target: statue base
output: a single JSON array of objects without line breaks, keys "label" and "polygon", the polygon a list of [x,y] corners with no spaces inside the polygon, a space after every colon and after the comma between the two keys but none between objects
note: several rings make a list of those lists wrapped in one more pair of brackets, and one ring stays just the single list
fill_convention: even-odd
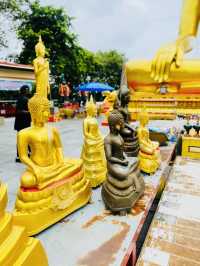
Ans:
[{"label": "statue base", "polygon": [[[167,90],[163,91],[161,86],[159,88],[160,84],[148,84],[144,86],[137,84],[138,89],[134,89],[135,84],[129,84],[131,92],[131,98],[129,104],[129,109],[131,120],[137,120],[137,116],[144,106],[149,114],[150,119],[164,119],[171,120],[175,119],[177,115],[191,115],[195,113],[200,115],[200,82],[188,82],[186,83],[166,83],[164,88]],[[151,90],[148,89],[152,86]]]},{"label": "statue base", "polygon": [[83,171],[82,169],[72,176],[55,182],[40,190],[38,189],[26,189],[20,188],[17,197],[15,209],[13,215],[14,222],[18,225],[22,225],[26,227],[29,236],[34,235],[42,231],[76,210],[87,204],[90,199],[91,193],[91,187],[90,183],[83,175]]},{"label": "statue base", "polygon": [[133,191],[127,195],[117,195],[111,192],[108,187],[106,182],[102,185],[102,189],[101,194],[102,194],[102,198],[107,209],[111,210],[114,213],[126,212],[123,214],[130,212],[132,208],[141,196],[143,195],[145,187],[143,179],[141,178],[140,182],[141,188],[140,192]]},{"label": "statue base", "polygon": [[200,159],[200,137],[196,137],[184,136],[182,138],[182,156],[187,157],[194,159]]},{"label": "statue base", "polygon": [[160,166],[160,162],[158,160],[158,156],[156,155],[150,155],[145,153],[141,151],[139,153],[138,159],[139,157],[139,167],[142,172],[149,174],[154,174],[159,167]]},{"label": "statue base", "polygon": [[108,171],[103,171],[105,172],[99,175],[95,175],[95,177],[93,178],[87,178],[90,182],[91,187],[94,188],[98,187],[99,186],[105,181],[106,177],[106,172]]},{"label": "statue base", "polygon": [[35,265],[48,266],[48,261],[46,255],[42,246],[39,240],[27,237],[27,233],[25,227],[18,226],[14,224],[13,218],[11,214],[4,211],[6,206],[7,200],[7,189],[5,185],[0,185],[0,217],[1,215],[0,224],[0,265],[4,266],[7,265],[21,265],[26,266]]}]

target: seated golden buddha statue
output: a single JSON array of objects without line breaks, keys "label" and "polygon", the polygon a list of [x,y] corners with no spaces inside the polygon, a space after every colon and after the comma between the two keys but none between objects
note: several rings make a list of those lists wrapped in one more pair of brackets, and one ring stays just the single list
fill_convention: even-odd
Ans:
[{"label": "seated golden buddha statue", "polygon": [[112,211],[120,214],[123,215],[130,211],[136,202],[144,192],[144,182],[139,169],[138,161],[137,157],[127,158],[123,148],[124,143],[123,139],[120,134],[120,129],[124,127],[124,122],[122,114],[118,110],[113,110],[108,117],[108,121],[110,132],[104,140],[104,145],[107,162],[107,178],[102,187],[102,197],[104,201],[106,207]]},{"label": "seated golden buddha statue", "polygon": [[140,95],[147,96],[147,93],[157,93],[160,89],[160,85],[165,84],[168,93],[186,92],[195,93],[200,93],[200,78],[199,76],[200,60],[183,60],[184,54],[192,50],[192,41],[197,33],[199,21],[200,0],[185,0],[182,11],[179,33],[177,40],[159,49],[152,61],[140,60],[142,61],[129,61],[126,66],[126,73],[129,86],[133,88],[136,94]]},{"label": "seated golden buddha statue", "polygon": [[110,91],[102,92],[103,96],[106,96],[103,102],[103,111],[105,114],[107,118],[109,114],[109,112],[113,110],[113,106],[115,101],[117,97],[117,93],[115,90],[111,92]]},{"label": "seated golden buddha statue", "polygon": [[7,187],[0,182],[0,266],[10,266],[14,265],[19,266],[23,265],[24,266],[36,265],[47,266],[48,262],[45,252],[39,240],[28,237],[26,231],[25,227],[18,226],[13,222],[13,218],[11,214],[5,211],[7,203]]},{"label": "seated golden buddha statue", "polygon": [[124,127],[120,129],[120,134],[122,137],[124,141],[124,150],[128,157],[135,157],[138,155],[139,149],[139,144],[137,135],[137,131],[132,127],[130,125],[129,120],[130,117],[128,109],[128,105],[130,98],[130,94],[129,90],[126,86],[122,86],[122,87],[118,93],[118,97],[117,97],[114,105],[114,109],[117,109],[122,115],[124,119]]},{"label": "seated golden buddha statue", "polygon": [[105,155],[104,148],[104,143],[102,135],[99,129],[98,124],[96,117],[97,111],[96,105],[94,104],[92,96],[91,96],[89,101],[86,104],[86,110],[87,116],[84,120],[83,125],[84,143],[83,145],[81,158],[83,159],[84,173],[85,177],[90,181],[92,187],[95,187],[99,185],[105,180],[107,171]]},{"label": "seated golden buddha statue", "polygon": [[141,170],[142,171],[146,173],[151,174],[153,173],[159,168],[161,160],[160,158],[159,143],[157,142],[151,141],[149,137],[149,131],[146,127],[149,121],[148,114],[145,110],[142,110],[139,115],[139,120],[140,124],[138,128],[138,135],[140,148],[139,155],[139,166]]},{"label": "seated golden buddha statue", "polygon": [[[46,228],[59,220],[68,214],[86,204],[90,198],[91,191],[89,181],[84,178],[83,173],[83,163],[81,159],[68,159],[64,158],[60,137],[57,129],[49,127],[45,125],[49,115],[49,103],[48,99],[36,94],[29,100],[28,105],[32,121],[31,127],[21,130],[18,135],[18,148],[20,160],[28,167],[21,177],[21,185],[17,197],[14,215],[15,221],[19,224],[26,225],[29,235],[35,234]],[[28,146],[32,152],[30,158],[28,155]]]}]

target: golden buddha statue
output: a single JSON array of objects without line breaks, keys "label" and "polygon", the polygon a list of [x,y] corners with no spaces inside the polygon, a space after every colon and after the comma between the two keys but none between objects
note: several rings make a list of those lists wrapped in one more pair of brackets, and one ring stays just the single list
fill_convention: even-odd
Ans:
[{"label": "golden buddha statue", "polygon": [[47,97],[50,92],[49,75],[49,63],[47,59],[45,57],[45,48],[40,35],[38,44],[35,47],[36,54],[37,58],[33,60],[34,69],[36,80],[36,93],[41,96],[43,97]]},{"label": "golden buddha statue", "polygon": [[84,120],[83,127],[84,141],[81,158],[83,159],[84,167],[84,174],[86,178],[91,181],[90,182],[92,187],[95,187],[99,185],[105,180],[106,176],[107,169],[104,148],[104,144],[103,137],[99,129],[98,124],[96,117],[97,111],[96,105],[94,104],[92,96],[91,96],[89,101],[86,104],[86,110],[87,116]]},{"label": "golden buddha statue", "polygon": [[127,79],[130,85],[132,83],[133,87],[138,91],[143,91],[142,83],[144,87],[148,84],[153,90],[153,84],[167,82],[178,82],[187,82],[194,81],[199,82],[199,70],[200,62],[195,60],[183,60],[184,54],[192,50],[192,41],[196,35],[198,27],[199,21],[200,0],[185,0],[183,7],[179,31],[179,35],[176,41],[169,44],[159,49],[152,62],[144,61],[131,61],[127,63],[126,68]]},{"label": "golden buddha statue", "polygon": [[24,266],[36,265],[47,266],[48,262],[45,252],[39,240],[28,237],[26,231],[25,227],[14,225],[13,218],[11,214],[5,211],[7,203],[7,189],[5,185],[0,182],[0,266],[10,266],[14,265],[19,266],[23,265]]},{"label": "golden buddha statue", "polygon": [[[184,60],[184,54],[192,50],[193,41],[197,34],[198,24],[199,24],[200,0],[184,0],[180,23],[178,39],[162,47],[158,50],[152,61],[143,60],[129,61],[126,65],[126,74],[129,88],[132,88],[132,101],[129,107],[130,107],[134,117],[134,112],[138,112],[141,110],[137,107],[144,106],[149,107],[149,112],[150,110],[153,116],[163,118],[168,117],[172,119],[174,110],[176,110],[177,114],[184,112],[190,115],[200,108],[200,78],[199,76],[200,60]],[[176,103],[174,106],[174,99]],[[190,107],[186,109],[185,106]]]},{"label": "golden buddha statue", "polygon": [[149,137],[149,130],[145,127],[147,126],[149,120],[148,115],[148,113],[144,110],[140,112],[139,116],[139,120],[140,124],[138,128],[138,135],[140,148],[139,155],[139,163],[141,171],[150,174],[154,173],[159,167],[160,163],[161,163],[159,147],[159,143],[157,142],[151,141]]},{"label": "golden buddha statue", "polygon": [[[46,228],[59,220],[68,214],[86,204],[90,198],[91,190],[89,182],[83,175],[83,163],[81,159],[65,159],[63,155],[61,140],[57,129],[49,127],[45,125],[49,115],[49,102],[47,98],[35,94],[29,101],[28,105],[32,121],[32,126],[20,131],[18,135],[18,148],[20,160],[28,167],[21,177],[21,183],[16,202],[14,218],[18,224],[26,225],[29,235],[35,234]],[[30,158],[28,155],[28,146],[32,152]]]}]

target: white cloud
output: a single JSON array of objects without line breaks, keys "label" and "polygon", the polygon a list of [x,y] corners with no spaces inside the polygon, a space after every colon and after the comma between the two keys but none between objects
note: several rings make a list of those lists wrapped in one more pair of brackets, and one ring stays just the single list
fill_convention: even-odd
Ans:
[{"label": "white cloud", "polygon": [[[178,31],[181,10],[182,0],[112,0],[44,0],[40,0],[43,5],[52,5],[58,7],[64,7],[69,15],[77,18],[73,22],[73,30],[78,34],[80,44],[84,47],[92,51],[114,49],[116,49],[124,53],[129,58],[151,58],[161,45],[176,39]],[[10,46],[8,52],[12,53],[19,50],[19,46],[11,37]],[[192,54],[196,56],[200,55],[200,48]]]}]

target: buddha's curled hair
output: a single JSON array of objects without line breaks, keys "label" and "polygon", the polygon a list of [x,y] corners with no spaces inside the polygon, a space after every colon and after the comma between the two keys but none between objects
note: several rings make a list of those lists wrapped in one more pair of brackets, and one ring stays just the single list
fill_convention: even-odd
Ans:
[{"label": "buddha's curled hair", "polygon": [[111,130],[114,129],[117,124],[121,124],[122,125],[124,124],[124,120],[122,115],[118,110],[114,110],[112,111],[111,111],[108,117],[108,123]]},{"label": "buddha's curled hair", "polygon": [[37,94],[33,94],[35,95],[28,101],[28,108],[31,114],[33,114],[37,113],[41,111],[42,107],[45,108],[50,108],[50,103],[48,99]]}]

